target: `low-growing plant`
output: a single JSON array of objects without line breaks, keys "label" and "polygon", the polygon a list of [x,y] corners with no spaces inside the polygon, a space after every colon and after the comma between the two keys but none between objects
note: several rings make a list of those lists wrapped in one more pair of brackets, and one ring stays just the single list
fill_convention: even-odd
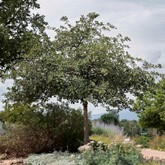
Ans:
[{"label": "low-growing plant", "polygon": [[165,160],[158,160],[160,159],[156,160],[152,160],[154,159],[152,158],[148,159],[143,159],[143,163],[139,163],[138,165],[164,165],[165,164]]},{"label": "low-growing plant", "polygon": [[131,121],[124,119],[122,120],[121,120],[119,124],[121,125],[119,126],[123,128],[124,135],[131,137],[136,137],[134,136],[140,135],[140,130],[141,132],[140,126],[139,126],[137,121],[135,120],[131,120]]},{"label": "low-growing plant", "polygon": [[153,161],[151,162],[145,162],[137,164],[139,165],[165,165],[160,162],[157,162]]},{"label": "low-growing plant", "polygon": [[55,151],[52,153],[33,154],[29,155],[28,158],[25,159],[24,162],[26,165],[77,165],[78,160],[79,162],[81,161],[80,158],[80,154],[75,153],[73,154],[74,153],[64,152],[57,152]]},{"label": "low-growing plant", "polygon": [[83,161],[83,165],[132,165],[137,164],[141,162],[142,162],[142,157],[140,153],[133,145],[119,143],[115,143],[108,146],[110,147],[105,150],[104,151],[101,147],[96,150],[89,150],[83,153],[82,156]]},{"label": "low-growing plant", "polygon": [[112,141],[110,138],[102,135],[91,135],[90,137],[90,141],[91,140],[98,142],[100,141],[103,142],[105,144],[109,145]]},{"label": "low-growing plant", "polygon": [[156,136],[152,139],[149,141],[149,147],[157,150],[161,150],[165,151],[165,135],[163,136]]},{"label": "low-growing plant", "polygon": [[107,135],[106,130],[104,130],[104,129],[99,127],[93,126],[92,129],[92,134],[99,135],[106,135],[106,133]]},{"label": "low-growing plant", "polygon": [[[94,121],[92,124],[92,130],[94,130],[93,133],[94,134],[90,137],[98,138],[109,137],[104,139],[108,139],[108,138],[112,140],[110,141],[122,141],[124,140],[123,129],[118,126],[116,126],[112,124],[109,125],[99,121]],[[94,135],[101,135],[101,136],[92,136]],[[97,139],[93,139],[96,140],[97,142]]]},{"label": "low-growing plant", "polygon": [[149,141],[150,141],[152,137],[146,136],[137,136],[139,137],[135,137],[134,140],[136,144],[139,144],[143,146],[141,147],[148,148],[149,146]]}]

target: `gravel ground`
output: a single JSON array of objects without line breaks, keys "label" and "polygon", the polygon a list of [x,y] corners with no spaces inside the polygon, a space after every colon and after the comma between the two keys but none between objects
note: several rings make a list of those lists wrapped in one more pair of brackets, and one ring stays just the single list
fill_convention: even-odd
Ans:
[{"label": "gravel ground", "polygon": [[161,151],[154,150],[150,149],[142,149],[142,151],[141,151],[144,158],[147,159],[153,158],[154,160],[158,160],[156,159],[161,160],[165,160],[165,152]]},{"label": "gravel ground", "polygon": [[21,158],[17,159],[13,159],[5,160],[0,160],[0,165],[23,165],[24,163],[23,164],[23,159]]}]

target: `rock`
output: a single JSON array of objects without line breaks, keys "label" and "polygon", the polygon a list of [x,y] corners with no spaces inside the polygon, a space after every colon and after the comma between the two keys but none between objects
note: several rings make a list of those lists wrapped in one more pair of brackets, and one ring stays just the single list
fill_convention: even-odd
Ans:
[{"label": "rock", "polygon": [[7,154],[4,154],[0,155],[0,160],[3,160],[7,158]]},{"label": "rock", "polygon": [[84,146],[80,146],[78,149],[80,153],[83,153],[85,151],[85,147]]},{"label": "rock", "polygon": [[12,165],[23,165],[23,160],[21,159],[16,159],[12,161]]},{"label": "rock", "polygon": [[5,160],[0,162],[0,165],[24,165],[23,159],[14,159],[10,160]]},{"label": "rock", "polygon": [[135,146],[138,148],[142,148],[143,146],[139,144]]},{"label": "rock", "polygon": [[75,160],[75,155],[72,154],[72,156],[71,154],[69,158],[70,160],[71,161]]}]

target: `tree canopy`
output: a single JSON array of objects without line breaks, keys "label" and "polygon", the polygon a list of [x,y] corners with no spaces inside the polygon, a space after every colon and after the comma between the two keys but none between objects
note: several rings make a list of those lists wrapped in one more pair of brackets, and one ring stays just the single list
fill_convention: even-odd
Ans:
[{"label": "tree canopy", "polygon": [[134,104],[134,109],[139,115],[139,121],[142,126],[148,128],[156,128],[159,130],[165,130],[165,78],[162,78],[157,84],[157,85],[152,88],[148,91],[146,91],[142,97],[137,97],[136,101]]},{"label": "tree canopy", "polygon": [[88,138],[87,107],[89,102],[95,105],[101,104],[120,108],[128,108],[131,99],[126,95],[129,93],[138,96],[144,91],[149,89],[149,86],[154,84],[154,78],[157,74],[150,69],[157,67],[141,59],[132,57],[126,50],[129,46],[125,43],[130,40],[128,37],[124,37],[120,34],[114,36],[111,32],[115,27],[109,23],[105,23],[97,21],[98,14],[94,13],[90,13],[86,16],[81,16],[79,20],[72,25],[66,16],[62,18],[63,24],[58,28],[52,28],[55,32],[55,39],[50,43],[43,41],[42,46],[39,44],[34,46],[30,53],[26,54],[26,59],[17,65],[17,69],[10,72],[10,77],[14,77],[14,85],[6,95],[8,101],[14,102],[18,101],[25,102],[29,102],[46,101],[52,97],[56,97],[60,100],[65,99],[73,103],[80,102],[82,103],[85,115],[85,144],[88,140]]},{"label": "tree canopy", "polygon": [[40,35],[44,33],[46,23],[44,20],[44,16],[37,14],[32,13],[32,10],[37,9],[40,7],[36,0],[3,0],[1,1],[0,2],[0,45],[1,43],[0,50],[0,69],[3,70],[8,67],[7,66],[7,65],[23,58],[23,54],[27,52],[31,47],[30,40],[35,37]]}]

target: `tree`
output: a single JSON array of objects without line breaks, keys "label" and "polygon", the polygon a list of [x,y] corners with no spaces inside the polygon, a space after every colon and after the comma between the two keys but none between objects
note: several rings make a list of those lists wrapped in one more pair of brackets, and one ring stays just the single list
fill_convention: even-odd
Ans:
[{"label": "tree", "polygon": [[83,105],[84,117],[84,143],[89,142],[88,115],[88,104],[89,102],[97,106],[98,104],[121,108],[128,108],[130,99],[127,95],[129,93],[135,95],[139,95],[143,91],[147,90],[150,85],[154,84],[154,78],[157,74],[149,69],[157,66],[152,65],[141,59],[132,57],[126,50],[128,47],[125,42],[130,40],[128,37],[124,37],[120,34],[116,36],[109,36],[111,31],[116,28],[109,23],[105,24],[96,20],[98,14],[94,13],[90,13],[86,16],[81,16],[79,20],[73,25],[70,24],[68,18],[64,16],[61,20],[65,23],[58,28],[53,28],[56,34],[53,42],[49,44],[48,49],[44,49],[40,46],[38,47],[34,46],[34,50],[28,56],[29,60],[21,62],[17,67],[17,70],[11,72],[10,76],[15,78],[14,85],[7,94],[7,103],[19,101],[29,102],[46,101],[52,97],[56,97],[60,100],[65,99],[73,103],[79,102]]},{"label": "tree", "polygon": [[128,136],[134,137],[138,135],[140,135],[141,131],[141,128],[139,126],[137,121],[135,120],[133,120],[129,121],[125,119],[124,119],[120,121],[120,127],[122,127],[125,135]]},{"label": "tree", "polygon": [[107,124],[113,124],[118,125],[119,123],[119,117],[118,110],[114,109],[111,109],[107,108],[108,113],[101,116],[100,119],[101,121]]},{"label": "tree", "polygon": [[39,5],[36,1],[38,0],[3,0],[1,1],[0,2],[0,44],[1,42],[0,51],[0,69],[3,70],[9,66],[7,65],[23,58],[23,54],[24,54],[31,49],[30,41],[31,39],[44,34],[45,26],[48,23],[44,22],[44,17],[38,14],[33,14],[32,11],[34,9],[38,9]]},{"label": "tree", "polygon": [[164,131],[165,129],[165,78],[162,78],[157,84],[157,85],[152,88],[144,93],[143,96],[137,97],[136,101],[133,108],[139,115],[139,121],[142,126],[148,128],[156,128],[160,131]]}]

